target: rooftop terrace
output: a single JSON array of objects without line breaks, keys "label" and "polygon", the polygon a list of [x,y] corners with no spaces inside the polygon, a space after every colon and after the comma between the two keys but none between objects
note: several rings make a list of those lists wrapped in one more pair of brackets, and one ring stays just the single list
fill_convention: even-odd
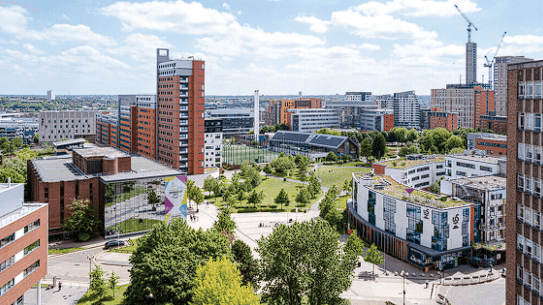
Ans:
[{"label": "rooftop terrace", "polygon": [[490,175],[486,176],[480,176],[476,177],[462,178],[451,180],[451,183],[467,187],[483,190],[500,190],[506,188],[506,178],[502,176]]},{"label": "rooftop terrace", "polygon": [[75,151],[81,156],[85,158],[94,157],[104,157],[108,158],[113,159],[120,157],[125,157],[130,156],[127,154],[117,149],[110,147],[96,147],[92,148],[78,149],[73,150]]},{"label": "rooftop terrace", "polygon": [[377,163],[379,164],[387,166],[391,168],[397,169],[401,169],[408,168],[425,164],[440,162],[444,162],[446,157],[442,156],[433,156],[431,157],[419,160],[415,160],[399,159],[383,162]]},{"label": "rooftop terrace", "polygon": [[414,189],[410,195],[406,191],[409,187],[399,183],[389,176],[376,175],[372,177],[367,174],[356,173],[355,176],[358,179],[372,179],[372,186],[365,186],[372,189],[372,191],[378,192],[401,200],[435,208],[448,208],[472,204],[461,200],[456,200],[447,196],[438,195],[428,192]]}]

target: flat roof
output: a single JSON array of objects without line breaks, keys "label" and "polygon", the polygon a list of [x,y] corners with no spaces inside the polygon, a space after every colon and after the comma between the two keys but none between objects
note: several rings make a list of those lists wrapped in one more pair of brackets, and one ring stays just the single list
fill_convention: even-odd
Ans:
[{"label": "flat roof", "polygon": [[507,158],[502,158],[490,156],[470,155],[449,155],[446,157],[453,158],[479,162],[493,164],[498,164],[501,162],[505,162]]},{"label": "flat roof", "polygon": [[75,153],[76,152],[83,157],[87,158],[89,157],[93,157],[102,156],[107,158],[114,159],[120,157],[124,157],[129,156],[127,153],[111,147],[96,147],[92,148],[74,149]]},{"label": "flat roof", "polygon": [[43,182],[50,182],[84,180],[99,176],[103,182],[108,183],[118,181],[126,181],[157,177],[174,176],[183,174],[180,171],[170,168],[150,159],[137,155],[131,157],[131,171],[118,173],[113,175],[102,175],[101,173],[93,174],[86,174],[74,165],[72,159],[72,155],[66,155],[55,157],[48,157],[33,160],[36,169]]},{"label": "flat roof", "polygon": [[86,140],[83,138],[77,138],[79,139],[74,139],[61,141],[55,142],[53,144],[54,146],[65,145],[75,144],[84,143]]},{"label": "flat roof", "polygon": [[[466,201],[451,199],[453,198],[443,195],[439,195],[432,193],[412,188],[398,182],[389,176],[381,175],[370,176],[366,173],[356,173],[356,177],[360,179],[372,179],[372,186],[365,186],[373,191],[397,198],[398,199],[415,204],[436,208],[446,208],[462,206],[472,204]],[[407,193],[406,189],[413,189],[412,194]],[[445,201],[440,200],[445,197]]]},{"label": "flat roof", "polygon": [[47,206],[47,204],[41,203],[24,203],[22,207],[4,215],[0,217],[0,228],[4,227],[30,214],[43,207]]},{"label": "flat roof", "polygon": [[485,176],[481,176],[465,178],[460,178],[451,180],[450,182],[456,184],[472,188],[475,188],[483,190],[498,190],[506,188],[506,179],[504,176],[490,175]]},{"label": "flat roof", "polygon": [[397,159],[376,163],[381,165],[390,166],[390,168],[399,169],[403,169],[421,165],[433,163],[444,162],[445,160],[445,156],[437,156],[431,155],[433,156],[428,156],[423,159],[416,160],[398,159]]}]

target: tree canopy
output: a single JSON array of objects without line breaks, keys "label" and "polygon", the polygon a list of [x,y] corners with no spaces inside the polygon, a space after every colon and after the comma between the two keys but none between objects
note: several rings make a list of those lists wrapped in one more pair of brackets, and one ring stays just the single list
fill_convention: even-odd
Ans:
[{"label": "tree canopy", "polygon": [[70,215],[65,219],[64,225],[64,229],[68,232],[77,234],[77,238],[81,241],[85,241],[89,240],[92,236],[92,234],[96,228],[101,222],[98,218],[98,216],[94,208],[88,199],[78,199],[73,201],[69,207],[70,211]]}]

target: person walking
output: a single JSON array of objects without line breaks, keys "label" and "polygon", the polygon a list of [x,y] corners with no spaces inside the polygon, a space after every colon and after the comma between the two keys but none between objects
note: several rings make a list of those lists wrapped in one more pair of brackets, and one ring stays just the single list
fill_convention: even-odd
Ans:
[{"label": "person walking", "polygon": [[60,293],[62,286],[62,282],[59,281],[58,286],[59,289],[58,290]]}]

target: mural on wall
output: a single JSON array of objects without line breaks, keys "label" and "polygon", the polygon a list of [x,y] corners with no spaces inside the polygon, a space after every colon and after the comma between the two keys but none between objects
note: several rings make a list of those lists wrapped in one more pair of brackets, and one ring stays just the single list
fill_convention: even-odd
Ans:
[{"label": "mural on wall", "polygon": [[187,217],[187,194],[186,190],[187,186],[187,176],[175,176],[165,178],[165,220],[168,225],[173,217],[182,217],[185,221]]}]

